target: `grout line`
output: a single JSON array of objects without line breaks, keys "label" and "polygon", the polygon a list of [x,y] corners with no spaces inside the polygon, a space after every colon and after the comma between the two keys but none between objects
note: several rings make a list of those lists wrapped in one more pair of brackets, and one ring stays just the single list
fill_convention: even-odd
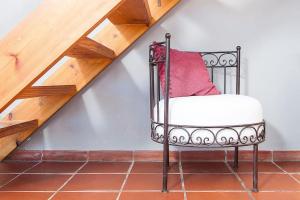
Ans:
[{"label": "grout line", "polygon": [[[204,175],[208,174],[217,175],[225,175],[232,174],[232,172],[182,172],[182,174],[191,174]],[[62,172],[44,173],[41,172],[37,173],[32,173],[34,172],[28,173],[26,172],[22,174],[35,175],[71,175],[75,172]],[[85,175],[104,175],[108,174],[117,175],[122,175],[127,174],[127,172],[121,173],[112,173],[108,172],[104,173],[86,173],[88,172],[80,173],[82,172],[76,174]],[[257,172],[260,174],[283,174],[300,175],[300,172],[284,173],[286,172]],[[130,174],[138,174],[142,175],[147,174],[151,175],[162,174],[158,172],[135,172]],[[252,174],[252,172],[250,171],[247,171],[243,172],[239,172],[239,174]],[[21,173],[0,173],[0,175],[10,174],[13,175],[17,175]],[[174,175],[178,175],[181,173],[179,172],[171,172],[167,174]]]},{"label": "grout line", "polygon": [[190,192],[193,193],[247,193],[247,191],[243,190],[188,190],[189,194]]},{"label": "grout line", "polygon": [[[29,174],[33,175],[38,174],[55,175],[71,175],[75,173],[73,172],[60,172],[46,173],[38,172],[40,173],[36,173],[30,172],[32,173],[23,173],[25,174]],[[97,173],[89,173],[85,172],[83,173],[81,172],[76,174],[89,175],[98,175],[96,174],[103,175],[107,174],[118,175],[122,175],[127,174],[127,172],[121,173],[122,172],[118,173],[108,172],[99,173],[101,172]],[[160,174],[162,173],[148,172],[143,173],[139,172],[135,172],[131,174]],[[172,174],[176,175],[180,173],[179,172],[175,173],[176,172],[172,172],[167,174]],[[20,174],[18,173],[0,173],[0,175],[3,174]],[[194,173],[189,173],[192,174],[196,174]],[[187,174],[189,174],[188,172]],[[211,174],[210,172],[209,174]]]},{"label": "grout line", "polygon": [[13,191],[7,190],[9,191],[0,191],[0,195],[2,193],[52,193],[56,191],[48,190],[42,191],[44,190],[37,191],[33,191],[35,190],[31,191],[26,191],[18,190],[20,191],[15,191],[11,190]]},{"label": "grout line", "polygon": [[37,162],[37,163],[21,172],[22,173],[16,173],[14,174],[18,174],[18,175],[10,180],[6,183],[0,186],[0,188],[2,188],[16,179],[27,172],[28,171],[35,167],[36,166],[42,162]]},{"label": "grout line", "polygon": [[287,174],[289,176],[298,183],[300,184],[300,182],[296,177],[292,176],[293,175],[289,173],[277,164],[273,161],[273,164],[278,167],[278,168],[284,172],[284,174]]},{"label": "grout line", "polygon": [[120,191],[118,190],[80,190],[82,191],[78,190],[71,190],[69,191],[58,191],[61,193],[117,193]]},{"label": "grout line", "polygon": [[182,160],[182,162],[187,162],[194,163],[201,162],[206,163],[213,162],[211,163],[218,162],[224,162],[224,160]]},{"label": "grout line", "polygon": [[179,168],[180,174],[181,184],[184,196],[184,200],[187,200],[187,194],[185,188],[184,179],[182,166],[181,157],[181,152],[179,155]]},{"label": "grout line", "polygon": [[[286,173],[280,172],[258,172],[258,174],[284,174]],[[248,174],[252,175],[253,172],[249,171],[250,172],[238,172],[238,174],[243,174],[248,175]]]},{"label": "grout line", "polygon": [[61,184],[63,185],[57,189],[56,192],[55,192],[47,199],[50,200],[64,187],[67,183],[69,183],[72,178],[88,163],[86,160],[86,162],[82,164],[82,166],[77,169],[65,182],[66,183]]},{"label": "grout line", "polygon": [[[198,190],[200,191],[196,190],[190,190],[187,192],[196,193],[247,193],[247,191],[243,190]],[[259,191],[259,193],[269,193],[277,192],[294,193],[300,193],[300,191],[294,190],[265,190],[263,191]]]},{"label": "grout line", "polygon": [[255,200],[255,199],[252,194],[251,190],[248,190],[243,181],[239,176],[231,167],[228,163],[228,162],[225,163],[226,165],[232,173],[238,180],[243,188],[248,194],[248,195],[251,200]]},{"label": "grout line", "polygon": [[134,163],[134,162],[133,160],[128,170],[124,180],[122,184],[118,195],[116,199],[117,200],[119,200],[122,192],[123,192],[123,190],[130,174],[132,170]]},{"label": "grout line", "polygon": [[48,159],[50,160],[42,160],[42,162],[53,162],[56,163],[54,162],[63,163],[84,163],[88,161],[86,160],[52,160]]},{"label": "grout line", "polygon": [[[188,190],[189,193],[234,193],[245,193],[248,191],[240,190]],[[76,191],[78,190],[73,191],[69,190],[71,191],[59,191],[62,193],[116,193],[120,191],[118,190],[88,190]],[[47,190],[49,191],[23,191],[19,190],[21,191],[0,191],[0,195],[2,193],[52,193],[56,191]],[[298,190],[266,190],[258,192],[261,193],[282,192],[287,193],[300,193],[300,191]],[[149,192],[158,193],[156,192],[161,192],[161,190],[126,190],[126,193],[136,193],[141,192],[139,193]],[[169,192],[173,193],[182,193],[182,190],[169,190]]]}]

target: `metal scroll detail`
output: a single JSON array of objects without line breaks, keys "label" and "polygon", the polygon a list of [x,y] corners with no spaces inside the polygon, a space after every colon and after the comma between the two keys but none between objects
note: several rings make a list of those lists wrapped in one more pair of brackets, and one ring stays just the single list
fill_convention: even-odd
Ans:
[{"label": "metal scroll detail", "polygon": [[232,52],[228,51],[229,52],[202,52],[201,54],[206,66],[209,68],[226,67],[236,67],[237,65],[237,56],[236,52]]},{"label": "metal scroll detail", "polygon": [[[184,146],[199,147],[231,147],[252,145],[262,143],[265,139],[265,122],[251,124],[232,126],[221,126],[209,127],[189,126],[173,125],[169,124],[168,139],[170,145]],[[163,133],[164,125],[163,123],[152,122],[151,127],[151,137],[153,141],[160,143],[164,143],[164,137]]]}]

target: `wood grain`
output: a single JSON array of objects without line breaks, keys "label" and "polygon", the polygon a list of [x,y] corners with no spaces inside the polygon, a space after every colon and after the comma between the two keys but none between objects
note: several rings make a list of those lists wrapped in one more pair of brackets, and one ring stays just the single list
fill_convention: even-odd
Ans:
[{"label": "wood grain", "polygon": [[32,130],[38,127],[38,121],[36,120],[31,120],[29,121],[0,121],[0,138],[6,137],[10,135],[17,134],[21,132],[27,131],[28,130]]},{"label": "wood grain", "polygon": [[149,5],[147,0],[125,0],[115,11],[110,14],[108,18],[112,23],[117,25],[122,24],[144,24],[149,25],[151,22],[152,17],[151,16]]},{"label": "wood grain", "polygon": [[32,98],[34,97],[51,96],[70,95],[75,94],[77,90],[76,89],[76,85],[58,85],[54,86],[33,86],[25,89],[16,97],[19,99]]},{"label": "wood grain", "polygon": [[[178,3],[181,1],[179,0],[162,0],[162,7],[157,7],[157,2],[154,0],[148,0],[151,14],[153,19],[149,25],[141,24],[126,24],[116,25],[112,23],[109,23],[92,39],[115,52],[116,57],[123,53],[139,38],[152,26]],[[80,91],[100,73],[114,61],[114,60],[102,58],[97,59],[75,58],[71,58],[61,66],[57,71],[45,81],[43,85],[76,85],[77,91],[76,95]],[[26,99],[7,115],[4,120],[26,120],[26,121],[38,119],[38,126],[40,126],[46,122],[52,116],[64,106],[74,95],[53,96],[33,98]],[[34,131],[27,131],[16,135],[13,135],[0,139],[0,159],[2,159],[16,147],[15,142],[16,140],[22,142],[31,135]]]},{"label": "wood grain", "polygon": [[0,78],[1,82],[0,89],[0,112],[2,112],[10,103],[14,101],[19,93],[25,88],[30,86],[36,81],[64,56],[65,52],[77,41],[88,34],[108,16],[112,12],[118,7],[122,0],[67,0],[44,0],[33,13],[22,22],[0,42]]},{"label": "wood grain", "polygon": [[66,55],[71,57],[78,58],[107,58],[112,59],[116,56],[115,55],[114,51],[99,43],[89,38],[85,37],[83,38],[82,38],[73,45],[66,53]]}]

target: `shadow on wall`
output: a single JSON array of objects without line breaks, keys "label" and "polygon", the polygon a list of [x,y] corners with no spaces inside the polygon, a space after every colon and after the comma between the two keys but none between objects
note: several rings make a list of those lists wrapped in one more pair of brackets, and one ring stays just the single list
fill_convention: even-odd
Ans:
[{"label": "shadow on wall", "polygon": [[[74,149],[78,150],[83,149],[87,150],[106,149],[108,150],[121,148],[124,149],[143,149],[147,144],[151,142],[149,132],[150,128],[149,123],[144,123],[149,121],[149,115],[148,96],[142,93],[136,85],[131,76],[122,62],[118,61],[103,72],[91,85],[78,95],[60,111],[47,123],[40,129],[40,133],[33,136],[30,142],[22,148],[37,146],[35,144],[42,140],[45,149]],[[148,65],[139,67],[148,72]],[[145,78],[145,81],[149,80]]]}]

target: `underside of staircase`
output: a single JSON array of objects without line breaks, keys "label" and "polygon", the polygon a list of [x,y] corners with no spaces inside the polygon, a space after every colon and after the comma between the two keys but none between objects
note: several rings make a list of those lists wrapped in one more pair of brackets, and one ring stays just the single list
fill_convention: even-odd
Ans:
[{"label": "underside of staircase", "polygon": [[6,113],[0,122],[0,161],[4,158],[33,133],[100,73],[162,17],[181,0],[162,0],[159,6],[157,0],[63,0],[44,0],[41,5],[4,38],[0,40],[0,113]]}]

